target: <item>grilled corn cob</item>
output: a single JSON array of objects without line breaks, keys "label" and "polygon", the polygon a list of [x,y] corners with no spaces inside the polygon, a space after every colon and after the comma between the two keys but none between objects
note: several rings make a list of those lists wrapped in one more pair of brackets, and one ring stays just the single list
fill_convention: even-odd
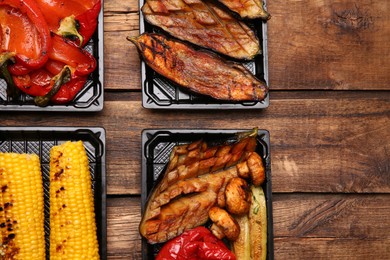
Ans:
[{"label": "grilled corn cob", "polygon": [[99,253],[96,229],[94,206],[94,201],[88,159],[85,149],[81,141],[73,142],[69,141],[61,145],[53,147],[50,152],[50,255],[50,259],[54,260],[59,259],[89,259],[87,260],[99,259]]},{"label": "grilled corn cob", "polygon": [[0,185],[1,189],[0,204],[0,228],[1,232],[0,259],[45,259],[44,214],[43,190],[39,156],[32,154],[0,153]]}]

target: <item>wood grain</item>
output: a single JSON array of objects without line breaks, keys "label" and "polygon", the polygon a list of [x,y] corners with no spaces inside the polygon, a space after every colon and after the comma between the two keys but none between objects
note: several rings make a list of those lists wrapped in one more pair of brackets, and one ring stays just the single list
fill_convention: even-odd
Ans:
[{"label": "wood grain", "polygon": [[116,197],[117,198],[108,198],[107,203],[107,220],[108,218],[107,227],[107,251],[108,259],[140,259],[141,243],[141,238],[138,231],[138,227],[141,218],[140,205],[140,201],[139,197],[124,197],[120,198]]},{"label": "wood grain", "polygon": [[141,104],[140,73],[140,59],[134,46],[125,39],[139,34],[139,1],[104,0],[104,77],[105,97],[104,110],[97,113],[76,113],[0,112],[0,126],[58,126],[87,127],[98,126],[106,128],[107,203],[108,259],[141,259],[141,238],[138,231],[138,225],[141,218],[140,206],[141,178],[141,131],[148,128],[223,129],[248,129],[256,126],[270,131],[275,259],[390,259],[390,90],[390,3],[386,0],[368,0],[356,1],[346,0],[314,1],[292,0],[288,1],[268,0],[267,5],[272,17],[268,22],[268,45],[270,96],[270,107],[263,110],[163,111],[145,110]]},{"label": "wood grain", "polygon": [[139,1],[129,0],[124,0],[126,1],[120,0],[104,0],[104,13],[115,13],[113,12],[122,13],[138,12],[139,10]]},{"label": "wood grain", "polygon": [[[142,108],[138,96],[133,97],[136,101],[126,101],[132,97],[112,93],[111,100],[106,100],[104,111],[97,114],[79,113],[77,126],[103,126],[107,132],[107,152],[108,194],[140,194],[141,166],[141,131],[147,128],[184,128],[237,129],[257,127],[271,131],[271,167],[274,192],[323,192],[390,193],[389,167],[390,143],[385,140],[390,140],[390,92],[382,92],[369,94],[358,92],[353,95],[345,95],[341,99],[337,93],[331,92],[312,94],[286,92],[275,95],[270,107],[263,111],[185,111],[153,111]],[[2,123],[6,125],[54,126],[75,125],[72,120],[65,119],[67,115],[34,113],[30,114],[18,113],[2,114]],[[114,100],[118,97],[125,100]]]},{"label": "wood grain", "polygon": [[[387,259],[388,254],[387,250],[390,245],[390,222],[386,221],[390,213],[390,194],[368,195],[328,194],[273,194],[273,216],[275,259],[367,259],[375,250],[375,259]],[[138,226],[140,219],[139,200],[136,196],[131,198],[108,198],[108,216],[110,220],[108,232],[108,259],[140,259],[141,242],[138,231],[134,226]]]},{"label": "wood grain", "polygon": [[[390,81],[390,58],[390,46],[388,42],[390,38],[390,6],[387,0],[374,1],[366,0],[357,2],[348,0],[316,1],[309,2],[301,0],[289,1],[273,0],[268,2],[268,9],[272,16],[268,23],[269,84],[272,90],[304,89],[363,90],[388,90]],[[121,51],[112,52],[106,51],[105,73],[106,77],[106,89],[126,89],[139,90],[139,61],[134,47],[127,43],[125,39],[129,34],[133,36],[139,34],[138,5],[137,1],[127,1],[111,0],[105,2],[105,49],[110,48]]]},{"label": "wood grain", "polygon": [[[308,238],[312,237],[321,238],[332,238],[337,237],[345,239],[363,239],[372,240],[390,238],[390,223],[386,214],[390,211],[390,194],[376,196],[364,194],[359,195],[353,194],[292,194],[288,195],[280,194],[276,194],[273,198],[274,218],[274,233],[276,237],[291,237]],[[370,218],[372,219],[371,223],[367,223]]]},{"label": "wood grain", "polygon": [[363,90],[372,89],[389,89],[390,77],[390,46],[388,42],[390,38],[390,3],[386,0],[376,1],[372,0],[356,1],[340,0],[322,1],[311,1],[297,0],[293,1],[272,0],[268,2],[268,9],[272,16],[268,23],[269,69],[271,89],[359,89]]},{"label": "wood grain", "polygon": [[104,72],[105,80],[104,85],[106,90],[123,90],[127,89],[140,90],[140,70],[138,54],[135,47],[130,42],[126,40],[126,36],[135,36],[139,35],[139,14],[138,1],[129,1],[109,0],[104,2],[104,60]]}]

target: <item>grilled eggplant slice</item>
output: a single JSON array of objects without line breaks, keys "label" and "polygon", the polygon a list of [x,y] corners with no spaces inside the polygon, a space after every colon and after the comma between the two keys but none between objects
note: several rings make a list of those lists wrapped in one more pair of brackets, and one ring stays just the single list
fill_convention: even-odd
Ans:
[{"label": "grilled eggplant slice", "polygon": [[207,51],[197,50],[178,40],[171,39],[162,34],[144,33],[137,38],[127,38],[135,44],[144,60],[153,70],[183,87],[197,93],[209,96],[219,100],[234,101],[260,101],[264,99],[268,90],[266,84],[258,79],[240,63],[225,60],[213,53]]},{"label": "grilled eggplant slice", "polygon": [[230,9],[231,11],[235,12],[240,15],[241,18],[245,18],[250,19],[260,18],[264,20],[266,20],[270,19],[270,14],[264,9],[264,5],[263,0],[217,0],[220,2]]},{"label": "grilled eggplant slice", "polygon": [[[148,201],[145,207],[139,229],[141,235],[150,243],[162,243],[178,235],[187,230],[203,224],[209,219],[209,210],[213,207],[218,205],[219,194],[224,192],[226,185],[230,179],[237,177],[241,167],[247,160],[250,154],[255,153],[256,146],[252,144],[256,143],[257,129],[254,130],[242,136],[233,144],[208,147],[205,142],[198,142],[195,146],[189,145],[180,145],[177,149],[173,149],[170,161],[174,160],[184,162],[180,159],[185,159],[190,165],[180,163],[168,164],[168,170],[163,174],[162,178],[156,185],[149,196]],[[216,158],[213,163],[208,165],[207,169],[200,167],[195,171],[188,175],[188,170],[193,168],[194,161],[187,160],[194,156],[200,165],[206,165],[200,162]],[[223,158],[229,154],[232,159],[220,164],[219,158]],[[259,169],[257,168],[253,169],[248,165],[250,171]],[[197,147],[203,147],[198,153]],[[175,160],[176,156],[181,157]]]},{"label": "grilled eggplant slice", "polygon": [[211,1],[193,0],[146,0],[141,10],[142,10],[145,20],[151,24],[160,28],[177,38],[190,42],[199,46],[207,48],[236,59],[251,59],[261,52],[259,41],[254,32],[244,22],[240,21],[217,5]]}]

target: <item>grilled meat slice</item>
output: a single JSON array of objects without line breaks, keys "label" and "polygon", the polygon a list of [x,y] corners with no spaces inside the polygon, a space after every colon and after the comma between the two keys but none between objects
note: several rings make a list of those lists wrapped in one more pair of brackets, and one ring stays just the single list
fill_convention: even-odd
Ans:
[{"label": "grilled meat slice", "polygon": [[[228,182],[242,171],[242,167],[247,168],[250,174],[247,176],[253,175],[252,171],[259,171],[256,163],[249,164],[249,159],[254,152],[253,140],[256,141],[257,132],[256,130],[243,136],[235,143],[230,145],[229,151],[225,145],[207,148],[205,142],[200,142],[196,145],[184,145],[173,149],[173,153],[179,152],[184,158],[188,158],[192,151],[187,148],[201,146],[204,152],[197,153],[199,158],[205,155],[209,155],[208,150],[214,150],[214,156],[218,154],[223,155],[234,152],[243,154],[240,159],[220,167],[214,172],[212,171],[213,167],[209,167],[207,172],[198,172],[194,175],[187,175],[187,172],[183,172],[178,169],[181,167],[186,167],[186,165],[173,166],[170,170],[178,173],[176,177],[169,182],[165,181],[169,172],[165,172],[161,179],[153,189],[148,199],[142,218],[140,225],[140,234],[147,239],[149,243],[160,243],[180,234],[186,230],[204,224],[208,219],[208,213],[211,207],[219,205],[220,196],[224,193],[225,188]],[[261,157],[254,157],[259,159],[261,164]],[[243,166],[245,161],[248,163]],[[190,161],[193,164],[197,163]],[[212,159],[212,157],[205,160]]]},{"label": "grilled meat slice", "polygon": [[234,12],[238,13],[239,14],[241,18],[246,18],[251,19],[260,18],[266,20],[270,19],[270,14],[264,9],[264,5],[263,0],[217,0]]},{"label": "grilled meat slice", "polygon": [[175,37],[212,50],[231,57],[239,59],[251,59],[261,52],[259,41],[254,32],[243,22],[238,20],[215,4],[210,1],[194,0],[146,0],[141,10],[146,20],[151,24],[159,27],[170,34]]},{"label": "grilled meat slice", "polygon": [[193,49],[188,45],[176,40],[170,39],[163,35],[159,34],[154,34],[146,33],[134,38],[129,38],[137,47],[144,60],[153,70],[180,85],[192,91],[200,94],[207,95],[219,100],[236,101],[260,101],[264,99],[268,90],[266,84],[258,79],[242,65],[238,63],[225,60],[213,53]]}]

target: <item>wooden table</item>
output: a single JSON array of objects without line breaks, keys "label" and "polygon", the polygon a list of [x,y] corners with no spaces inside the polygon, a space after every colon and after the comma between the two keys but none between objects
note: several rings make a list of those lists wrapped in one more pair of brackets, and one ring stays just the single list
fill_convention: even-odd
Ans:
[{"label": "wooden table", "polygon": [[1,126],[103,126],[107,132],[107,173],[108,259],[140,259],[141,242],[138,227],[140,219],[141,165],[141,131],[146,128],[189,128],[232,129],[257,127],[269,130],[271,138],[271,153],[273,192],[273,212],[275,259],[390,259],[390,43],[390,3],[386,0],[373,1],[369,0],[356,1],[346,0],[314,1],[292,0],[268,0],[268,9],[272,16],[268,23],[270,106],[264,110],[232,111],[150,111],[141,106],[140,71],[140,61],[135,47],[126,40],[126,36],[136,36],[139,32],[139,16],[138,1],[104,0],[105,101],[103,111],[96,113],[80,113],[0,112]]}]

